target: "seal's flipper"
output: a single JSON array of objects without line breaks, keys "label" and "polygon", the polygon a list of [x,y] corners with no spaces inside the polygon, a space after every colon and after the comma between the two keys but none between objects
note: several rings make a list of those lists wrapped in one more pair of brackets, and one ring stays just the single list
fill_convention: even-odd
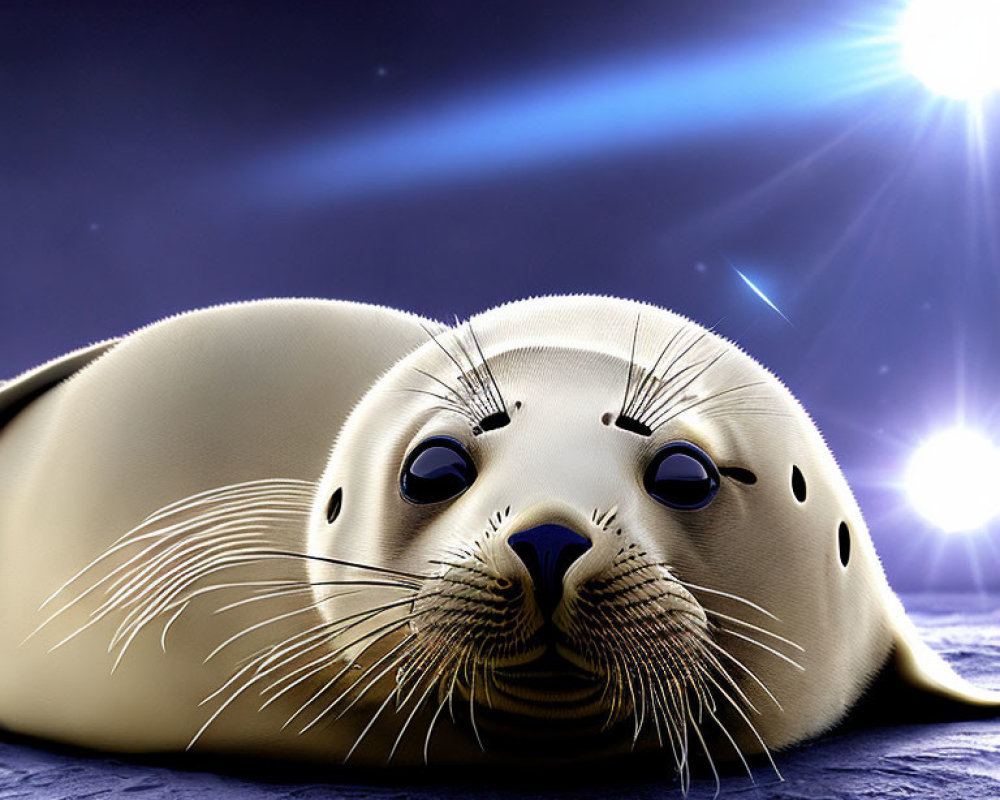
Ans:
[{"label": "seal's flipper", "polygon": [[918,723],[988,718],[1000,715],[1000,693],[975,686],[955,672],[942,656],[922,641],[916,628],[906,615],[899,600],[892,596],[887,602],[893,642],[888,658],[876,678],[869,686],[858,704],[852,709],[848,726]]},{"label": "seal's flipper", "polygon": [[932,712],[931,716],[953,718],[1000,715],[1000,692],[976,687],[957,674],[943,658],[922,641],[912,623],[899,608],[892,622],[895,630],[895,646],[889,666],[901,683],[922,698],[921,702]]}]

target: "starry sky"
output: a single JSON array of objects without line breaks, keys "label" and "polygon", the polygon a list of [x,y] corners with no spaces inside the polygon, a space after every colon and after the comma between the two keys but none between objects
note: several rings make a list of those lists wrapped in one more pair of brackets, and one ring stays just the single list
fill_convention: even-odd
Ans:
[{"label": "starry sky", "polygon": [[[1000,588],[1000,523],[972,535],[944,536],[915,515],[899,485],[915,445],[935,431],[961,421],[1000,441],[1000,101],[976,107],[936,98],[901,68],[891,35],[899,3],[771,0],[607,3],[443,0],[312,3],[249,2],[102,4],[9,0],[0,5],[0,371],[6,377],[77,346],[122,333],[168,314],[217,302],[273,296],[317,296],[383,303],[439,318],[465,316],[506,300],[543,293],[598,292],[637,298],[675,309],[735,340],[783,378],[818,422],[856,492],[891,580],[901,590]],[[765,303],[735,271],[748,276],[782,313]],[[957,459],[940,467],[950,475],[970,468]]]}]

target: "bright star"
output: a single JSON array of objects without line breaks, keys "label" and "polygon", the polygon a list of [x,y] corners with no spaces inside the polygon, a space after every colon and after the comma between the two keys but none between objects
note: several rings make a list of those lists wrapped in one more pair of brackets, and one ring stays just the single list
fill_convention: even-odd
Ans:
[{"label": "bright star", "polygon": [[903,61],[906,67],[934,93],[962,100],[977,100],[1000,88],[1000,0],[915,0],[903,15],[899,31]]},{"label": "bright star", "polygon": [[904,481],[912,504],[929,521],[946,532],[974,531],[981,529],[1000,513],[1000,452],[988,438],[977,432],[960,427],[939,432],[921,445],[913,456]]}]

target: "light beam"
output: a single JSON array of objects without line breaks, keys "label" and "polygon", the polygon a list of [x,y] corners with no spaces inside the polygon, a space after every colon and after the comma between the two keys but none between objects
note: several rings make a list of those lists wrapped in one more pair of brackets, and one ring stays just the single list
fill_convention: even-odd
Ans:
[{"label": "light beam", "polygon": [[601,64],[562,69],[501,85],[487,86],[444,100],[429,99],[378,121],[341,125],[310,142],[300,142],[254,169],[255,187],[279,203],[291,199],[345,199],[388,190],[491,175],[543,164],[559,163],[722,132],[729,134],[757,125],[772,126],[788,119],[806,117],[861,91],[899,77],[896,58],[889,48],[867,47],[839,38],[732,42],[698,50],[646,57],[627,56]]}]

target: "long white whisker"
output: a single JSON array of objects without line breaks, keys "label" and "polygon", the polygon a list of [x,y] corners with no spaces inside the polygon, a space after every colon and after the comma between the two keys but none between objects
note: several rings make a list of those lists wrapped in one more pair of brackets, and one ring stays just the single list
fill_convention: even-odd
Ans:
[{"label": "long white whisker", "polygon": [[680,580],[675,577],[674,579],[682,586],[690,590],[691,589],[726,598],[743,604],[761,613],[775,621],[780,623],[780,619],[772,613],[758,605],[740,596],[730,593]]},{"label": "long white whisker", "polygon": [[703,642],[736,666],[748,676],[767,696],[771,701],[780,711],[784,711],[783,707],[772,692],[754,672],[741,661],[734,656],[725,648],[707,637]]},{"label": "long white whisker", "polygon": [[[154,536],[162,535],[163,529],[137,537],[137,533],[164,518],[180,510],[210,502],[210,495],[224,495],[225,491],[234,487],[219,487],[185,498],[160,509],[114,541],[101,555],[94,559],[72,576],[43,601],[41,608],[45,607],[74,582],[80,578],[104,559],[136,541]],[[274,479],[233,485],[239,487],[255,484],[295,485],[313,487],[312,483],[302,481]],[[274,490],[260,491],[261,496],[273,496]],[[302,497],[311,503],[311,493],[303,492]],[[206,499],[197,503],[188,502],[200,498]]]},{"label": "long white whisker", "polygon": [[160,643],[161,649],[165,654],[166,650],[166,638],[168,633],[172,626],[187,608],[189,604],[185,603],[180,606],[164,626],[161,632]]},{"label": "long white whisker", "polygon": [[[405,733],[428,697],[437,685],[435,681],[431,680],[423,693],[418,699],[397,735],[387,758],[387,763],[391,761],[395,754],[403,738]],[[400,708],[405,707],[405,703],[398,707]]]},{"label": "long white whisker", "polygon": [[805,671],[805,668],[797,662],[785,655],[753,638],[727,628],[718,628],[718,630],[723,633],[740,639],[756,646],[784,661],[800,671]]},{"label": "long white whisker", "polygon": [[766,629],[732,616],[731,616],[702,607],[706,614],[733,623],[740,625],[754,631],[768,636],[803,653],[805,652],[804,648],[796,643],[786,638]]},{"label": "long white whisker", "polygon": [[429,764],[429,748],[434,728],[439,717],[445,706],[450,699],[457,680],[457,671],[453,678],[450,686],[430,721],[424,743],[423,753],[423,757],[425,765]]}]

